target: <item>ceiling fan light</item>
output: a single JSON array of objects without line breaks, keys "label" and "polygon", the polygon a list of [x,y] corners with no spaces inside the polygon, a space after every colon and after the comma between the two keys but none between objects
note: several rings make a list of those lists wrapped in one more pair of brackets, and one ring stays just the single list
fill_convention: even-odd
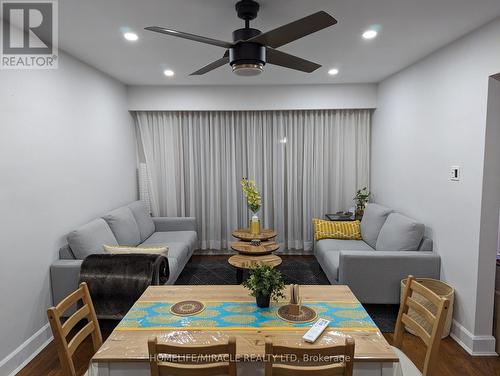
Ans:
[{"label": "ceiling fan light", "polygon": [[243,64],[233,64],[232,67],[233,73],[237,74],[236,75],[249,77],[250,76],[256,76],[262,73],[264,66],[264,65],[259,63],[255,64],[251,64],[245,63]]}]

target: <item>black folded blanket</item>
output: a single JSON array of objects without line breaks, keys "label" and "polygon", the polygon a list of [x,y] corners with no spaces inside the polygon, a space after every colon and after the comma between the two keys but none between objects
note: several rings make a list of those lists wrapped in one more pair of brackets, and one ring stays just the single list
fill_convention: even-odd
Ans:
[{"label": "black folded blanket", "polygon": [[80,273],[80,281],[87,283],[98,319],[121,320],[146,289],[149,285],[162,285],[167,282],[169,275],[168,261],[165,256],[153,254],[94,254],[89,256],[82,262]]}]

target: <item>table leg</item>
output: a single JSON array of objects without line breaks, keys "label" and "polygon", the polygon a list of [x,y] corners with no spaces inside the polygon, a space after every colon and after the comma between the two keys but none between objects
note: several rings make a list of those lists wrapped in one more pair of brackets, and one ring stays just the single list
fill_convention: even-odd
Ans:
[{"label": "table leg", "polygon": [[394,372],[394,363],[389,363],[379,362],[381,363],[373,362],[355,362],[354,367],[353,376],[394,376],[399,375]]}]

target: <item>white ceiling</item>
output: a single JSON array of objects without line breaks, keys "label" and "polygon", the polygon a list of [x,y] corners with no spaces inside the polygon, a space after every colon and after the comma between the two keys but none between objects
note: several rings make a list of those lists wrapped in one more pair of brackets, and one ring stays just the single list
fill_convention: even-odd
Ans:
[{"label": "white ceiling", "polygon": [[[426,55],[500,15],[500,0],[262,0],[258,19],[252,22],[253,27],[266,31],[320,10],[326,10],[340,22],[336,25],[279,48],[323,65],[319,70],[309,74],[267,65],[263,74],[258,77],[239,77],[231,73],[228,65],[202,76],[192,77],[190,73],[222,56],[224,49],[191,41],[150,32],[142,29],[147,26],[160,26],[229,41],[233,30],[242,27],[242,20],[238,19],[234,8],[235,0],[63,0],[59,2],[59,42],[62,49],[91,65],[130,85],[201,85],[288,84],[363,83],[377,82],[418,60]],[[360,34],[374,23],[381,26],[380,36],[370,41],[363,40]],[[139,34],[139,41],[132,43],[124,40],[121,29],[127,27]],[[340,75],[333,77],[326,73],[331,66],[340,69]],[[167,78],[161,72],[167,68],[175,70],[175,77]]]}]

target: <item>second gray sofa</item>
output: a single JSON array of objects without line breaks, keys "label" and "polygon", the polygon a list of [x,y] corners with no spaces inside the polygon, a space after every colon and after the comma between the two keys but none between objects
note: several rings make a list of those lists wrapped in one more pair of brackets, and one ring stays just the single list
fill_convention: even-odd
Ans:
[{"label": "second gray sofa", "polygon": [[59,252],[60,259],[53,263],[50,270],[53,301],[55,305],[67,295],[78,288],[80,268],[84,258],[91,254],[104,253],[103,245],[154,246],[168,246],[167,256],[169,269],[169,278],[166,284],[174,284],[179,275],[197,247],[198,240],[196,230],[196,220],[192,217],[151,217],[144,203],[139,200],[130,204],[111,211],[102,217],[95,219],[73,231],[67,236],[68,244],[62,247]]},{"label": "second gray sofa", "polygon": [[424,237],[425,226],[384,206],[373,204],[368,204],[361,222],[361,230],[362,240],[352,240],[324,239],[314,242],[314,253],[320,265],[332,284],[348,285],[355,295],[362,303],[383,304],[398,304],[400,300],[400,280],[411,274],[417,277],[440,278],[440,257],[433,250],[433,243],[431,239]]}]

